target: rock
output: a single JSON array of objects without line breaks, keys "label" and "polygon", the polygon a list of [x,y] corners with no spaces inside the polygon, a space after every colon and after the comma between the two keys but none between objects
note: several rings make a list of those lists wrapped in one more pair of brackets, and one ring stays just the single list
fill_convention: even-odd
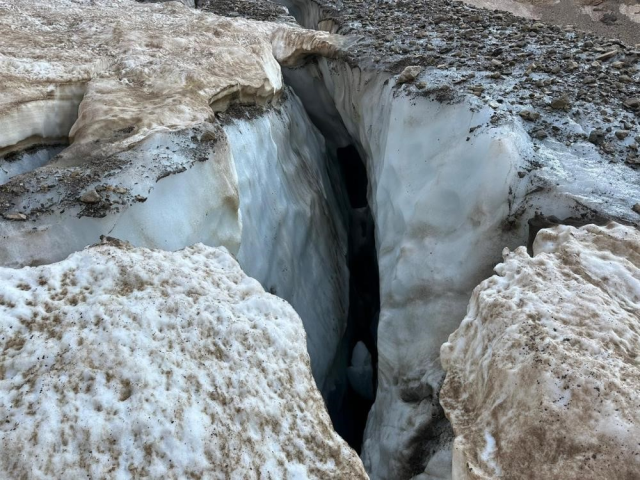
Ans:
[{"label": "rock", "polygon": [[636,109],[640,109],[640,97],[635,97],[633,98],[629,98],[624,101],[624,105],[629,108],[636,110]]},{"label": "rock", "polygon": [[640,214],[640,203],[637,203],[633,205],[632,210],[637,213]]},{"label": "rock", "polygon": [[19,221],[25,221],[27,220],[27,216],[22,213],[12,212],[10,213],[5,213],[4,212],[3,217],[8,220]]},{"label": "rock", "polygon": [[539,129],[539,130],[534,131],[532,136],[537,139],[542,140],[548,137],[548,134],[543,129]]},{"label": "rock", "polygon": [[599,145],[603,143],[606,135],[606,134],[607,133],[600,129],[598,129],[591,131],[588,138],[589,142],[590,142],[596,145]]},{"label": "rock", "polygon": [[491,64],[493,67],[500,68],[503,66],[503,63],[497,59],[492,59],[491,62]]},{"label": "rock", "polygon": [[611,50],[596,57],[596,61],[604,61],[612,58],[618,54],[618,50]]},{"label": "rock", "polygon": [[561,96],[553,99],[550,104],[552,108],[557,110],[566,109],[570,107],[571,103],[570,99],[565,94]]},{"label": "rock", "polygon": [[615,130],[615,135],[619,140],[623,140],[627,138],[629,134],[629,131],[627,130],[617,130],[616,132]]},{"label": "rock", "polygon": [[[3,432],[0,438],[0,477],[5,478],[31,478],[36,471],[42,478],[129,478],[145,472],[159,478],[253,478],[261,471],[273,477],[367,479],[361,460],[334,431],[322,398],[312,378],[302,322],[290,304],[265,292],[257,281],[245,275],[234,258],[226,250],[197,245],[175,252],[132,248],[122,242],[103,240],[104,244],[80,251],[59,263],[17,270],[0,267],[0,372],[7,372],[0,381]],[[63,456],[57,449],[62,438],[65,444]]]},{"label": "rock", "polygon": [[418,66],[407,66],[400,74],[396,80],[396,84],[399,85],[406,83],[410,83],[414,81],[418,77],[422,70],[422,67]]},{"label": "rock", "polygon": [[99,203],[102,199],[102,198],[97,192],[95,189],[91,189],[82,194],[80,198],[80,201],[84,203],[92,204]]},{"label": "rock", "polygon": [[540,118],[540,114],[538,112],[531,110],[526,109],[519,112],[519,116],[522,118],[527,121],[531,121],[532,122],[537,120]]},{"label": "rock", "polygon": [[453,478],[463,479],[500,478],[542,480],[551,479],[606,478],[615,479],[640,478],[640,462],[637,455],[640,421],[637,394],[640,389],[640,371],[635,353],[640,351],[640,298],[640,233],[635,228],[611,224],[605,227],[590,225],[579,229],[561,226],[539,232],[533,246],[534,257],[529,256],[525,247],[503,252],[504,262],[495,268],[496,275],[484,281],[474,290],[466,316],[458,329],[441,348],[441,359],[447,374],[439,397],[455,432],[453,451]]}]

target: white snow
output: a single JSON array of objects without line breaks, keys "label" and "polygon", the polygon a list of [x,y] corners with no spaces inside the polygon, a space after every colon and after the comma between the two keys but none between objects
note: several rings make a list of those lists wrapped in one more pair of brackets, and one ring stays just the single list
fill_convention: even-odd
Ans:
[{"label": "white snow", "polygon": [[447,373],[439,398],[456,433],[453,461],[454,480],[503,477],[516,479],[633,478],[640,476],[640,416],[637,399],[640,377],[636,356],[640,343],[640,231],[611,222],[607,227],[588,226],[578,229],[566,226],[540,231],[534,244],[534,256],[530,257],[524,247],[505,252],[504,262],[496,267],[496,275],[484,281],[474,290],[466,318],[441,349],[441,358]]},{"label": "white snow", "polygon": [[304,332],[299,317],[286,302],[265,292],[258,282],[246,276],[228,252],[199,244],[174,253],[107,244],[86,249],[57,264],[16,270],[0,267],[0,477],[5,478],[253,478],[259,476],[274,478],[367,478],[356,454],[333,431],[321,397],[312,379]]}]

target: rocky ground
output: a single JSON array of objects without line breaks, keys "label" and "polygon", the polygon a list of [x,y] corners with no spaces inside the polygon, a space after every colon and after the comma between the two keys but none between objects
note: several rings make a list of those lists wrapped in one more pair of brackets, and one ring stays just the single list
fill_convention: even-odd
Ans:
[{"label": "rocky ground", "polygon": [[[519,17],[506,12],[497,13],[454,1],[444,0],[413,2],[404,1],[375,3],[350,0],[339,2],[320,0],[321,17],[333,32],[361,37],[360,42],[345,53],[345,60],[364,69],[379,69],[397,74],[410,65],[421,66],[427,80],[402,86],[415,95],[428,95],[440,101],[451,101],[460,95],[470,94],[480,98],[496,111],[491,123],[497,123],[513,113],[521,115],[530,134],[538,142],[551,138],[567,144],[586,139],[598,146],[605,157],[612,162],[626,162],[631,169],[639,166],[640,130],[638,126],[640,115],[640,50],[617,40],[608,40],[595,35]],[[575,124],[582,125],[588,133],[575,134]]]}]

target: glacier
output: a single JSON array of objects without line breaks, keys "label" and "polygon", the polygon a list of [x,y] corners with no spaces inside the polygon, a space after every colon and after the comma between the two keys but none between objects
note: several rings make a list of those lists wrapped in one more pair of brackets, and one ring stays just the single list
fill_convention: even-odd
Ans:
[{"label": "glacier", "polygon": [[50,265],[20,269],[0,268],[0,344],[3,353],[0,359],[0,468],[3,478],[184,478],[193,477],[222,479],[255,477],[288,478],[367,478],[361,463],[354,451],[335,433],[311,374],[302,321],[288,303],[266,292],[257,281],[247,276],[227,250],[198,244],[176,252],[135,248],[121,241],[105,238],[103,242]]},{"label": "glacier", "polygon": [[505,248],[503,262],[495,267],[496,275],[484,281],[474,290],[466,316],[459,327],[442,347],[441,359],[447,373],[440,398],[456,434],[453,451],[453,479],[486,479],[500,477],[517,479],[610,478],[614,470],[616,478],[634,478],[640,475],[637,441],[640,427],[636,393],[640,384],[636,356],[640,343],[640,234],[637,229],[613,223],[603,227],[591,225],[580,228],[560,226],[540,231],[535,240],[531,257],[523,246],[511,251]]}]

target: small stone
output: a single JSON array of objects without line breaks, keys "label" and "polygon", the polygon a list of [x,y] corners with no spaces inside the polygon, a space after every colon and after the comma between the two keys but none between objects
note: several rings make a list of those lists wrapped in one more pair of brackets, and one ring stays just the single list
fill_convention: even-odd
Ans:
[{"label": "small stone", "polygon": [[118,194],[123,194],[127,193],[127,189],[122,187],[116,187],[115,189],[114,187],[114,192]]},{"label": "small stone", "polygon": [[604,140],[606,135],[604,131],[599,129],[596,129],[591,132],[588,138],[589,142],[594,143],[592,144],[598,145],[602,144]]},{"label": "small stone", "polygon": [[530,110],[523,110],[519,112],[519,116],[525,120],[528,121],[535,121],[539,119],[541,115],[537,112]]},{"label": "small stone", "polygon": [[397,79],[396,84],[400,85],[401,84],[413,82],[418,76],[422,72],[422,67],[418,66],[408,66],[401,72]]},{"label": "small stone", "polygon": [[503,66],[503,63],[500,61],[496,59],[492,59],[491,62],[492,66],[499,68]]},{"label": "small stone", "polygon": [[637,213],[640,214],[640,203],[635,203],[637,204],[633,205],[632,210]]},{"label": "small stone", "polygon": [[102,200],[101,196],[97,193],[95,189],[94,189],[86,191],[80,198],[80,201],[84,203],[93,204],[98,203]]},{"label": "small stone", "polygon": [[629,134],[629,131],[627,130],[618,130],[615,132],[615,136],[620,140],[622,140],[626,139]]},{"label": "small stone", "polygon": [[548,134],[543,130],[541,129],[534,132],[533,133],[533,137],[537,139],[542,140],[548,137]]},{"label": "small stone", "polygon": [[423,81],[421,81],[416,83],[416,87],[421,90],[423,90],[427,88],[427,83]]},{"label": "small stone", "polygon": [[558,110],[565,109],[569,107],[571,102],[570,102],[569,98],[565,95],[562,96],[554,99],[553,99],[550,104],[552,108]]},{"label": "small stone", "polygon": [[624,101],[624,105],[629,108],[634,109],[640,109],[640,97],[637,97],[633,98],[629,98]]},{"label": "small stone", "polygon": [[7,213],[3,214],[3,217],[8,220],[17,221],[26,221],[28,217],[24,214],[15,212],[10,212],[12,213]]},{"label": "small stone", "polygon": [[579,68],[579,64],[577,62],[573,61],[572,61],[568,63],[566,67],[566,70],[571,71],[573,71]]}]

